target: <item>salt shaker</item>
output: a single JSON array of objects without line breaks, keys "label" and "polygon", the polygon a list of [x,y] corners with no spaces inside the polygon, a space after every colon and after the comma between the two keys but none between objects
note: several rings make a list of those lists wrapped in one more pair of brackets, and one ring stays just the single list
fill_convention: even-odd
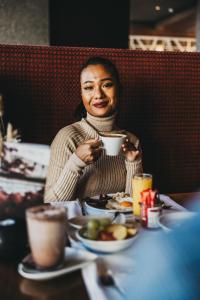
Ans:
[{"label": "salt shaker", "polygon": [[147,227],[150,228],[159,228],[159,217],[161,213],[161,207],[157,206],[159,207],[153,207],[147,208]]}]

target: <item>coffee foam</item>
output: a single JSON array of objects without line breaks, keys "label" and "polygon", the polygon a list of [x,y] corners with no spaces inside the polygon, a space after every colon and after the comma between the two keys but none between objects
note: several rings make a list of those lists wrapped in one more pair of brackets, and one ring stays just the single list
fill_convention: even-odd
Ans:
[{"label": "coffee foam", "polygon": [[27,214],[32,218],[44,220],[50,220],[48,221],[60,219],[64,217],[66,218],[66,209],[63,207],[54,207],[50,205],[43,205],[39,206],[33,207],[27,210]]},{"label": "coffee foam", "polygon": [[108,134],[104,133],[100,135],[102,135],[102,137],[110,137],[117,138],[122,137],[122,138],[127,136],[125,134],[115,133],[106,133]]}]

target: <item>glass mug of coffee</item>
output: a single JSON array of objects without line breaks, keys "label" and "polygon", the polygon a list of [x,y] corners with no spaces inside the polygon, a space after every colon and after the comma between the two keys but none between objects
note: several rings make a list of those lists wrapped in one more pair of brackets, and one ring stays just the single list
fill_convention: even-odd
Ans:
[{"label": "glass mug of coffee", "polygon": [[64,259],[64,251],[66,243],[67,223],[66,208],[62,207],[56,207],[49,205],[41,205],[30,208],[26,210],[26,218],[28,235],[29,243],[31,250],[32,257],[36,267],[43,269],[56,267],[63,263]]}]

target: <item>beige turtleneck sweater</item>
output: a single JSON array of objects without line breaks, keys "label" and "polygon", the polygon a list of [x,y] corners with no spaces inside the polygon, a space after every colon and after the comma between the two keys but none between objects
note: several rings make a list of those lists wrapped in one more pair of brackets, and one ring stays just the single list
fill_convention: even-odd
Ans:
[{"label": "beige turtleneck sweater", "polygon": [[[107,156],[103,153],[99,159],[93,164],[87,165],[75,154],[76,148],[85,141],[94,138],[98,138],[98,133],[83,119],[80,121],[72,124],[61,129],[53,140],[51,147],[51,154],[45,190],[45,202],[73,200],[77,198],[81,199],[97,195],[124,191],[131,194],[131,178],[137,173],[142,172],[142,165],[141,156],[133,162],[128,162],[122,154],[115,156]],[[87,119],[98,131],[109,132],[117,129],[115,125],[115,115],[103,118],[95,117],[87,114]],[[139,144],[137,137],[130,133],[123,130],[127,134],[131,142],[138,148]]]}]

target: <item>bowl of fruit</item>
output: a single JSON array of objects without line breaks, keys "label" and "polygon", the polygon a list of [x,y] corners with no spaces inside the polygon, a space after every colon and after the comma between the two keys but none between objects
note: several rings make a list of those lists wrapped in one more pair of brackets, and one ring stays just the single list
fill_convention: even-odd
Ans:
[{"label": "bowl of fruit", "polygon": [[136,237],[138,233],[138,229],[137,224],[125,225],[127,224],[111,224],[111,220],[107,218],[101,218],[103,219],[97,218],[99,219],[90,219],[85,226],[77,231],[76,234],[77,237],[87,249],[97,252],[106,253],[111,253],[119,251],[124,249],[128,247],[132,244]]}]

